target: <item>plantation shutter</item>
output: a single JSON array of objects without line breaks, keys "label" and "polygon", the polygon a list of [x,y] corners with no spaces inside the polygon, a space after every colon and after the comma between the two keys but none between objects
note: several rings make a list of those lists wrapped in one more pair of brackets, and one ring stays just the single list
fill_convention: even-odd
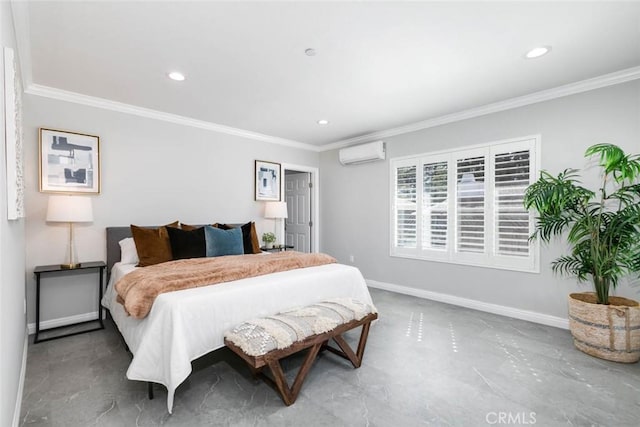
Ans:
[{"label": "plantation shutter", "polygon": [[446,250],[447,246],[448,220],[448,164],[445,160],[444,162],[429,163],[423,164],[422,225],[422,249],[433,249]]},{"label": "plantation shutter", "polygon": [[390,252],[392,256],[523,271],[539,271],[539,247],[535,241],[528,241],[535,221],[532,213],[524,210],[523,201],[526,190],[538,173],[536,163],[539,157],[539,137],[532,136],[462,148],[391,159],[390,170],[391,215]]},{"label": "plantation shutter", "polygon": [[417,248],[417,167],[415,164],[406,166],[398,166],[395,171],[395,246],[401,248]]},{"label": "plantation shutter", "polygon": [[456,174],[457,191],[456,196],[456,247],[458,252],[466,253],[484,253],[485,247],[485,156],[457,159]]},{"label": "plantation shutter", "polygon": [[523,208],[523,200],[526,189],[530,182],[531,156],[530,150],[494,154],[494,191],[495,227],[495,253],[501,255],[524,257],[528,257],[530,252],[530,245],[528,240],[530,233],[530,214]]}]

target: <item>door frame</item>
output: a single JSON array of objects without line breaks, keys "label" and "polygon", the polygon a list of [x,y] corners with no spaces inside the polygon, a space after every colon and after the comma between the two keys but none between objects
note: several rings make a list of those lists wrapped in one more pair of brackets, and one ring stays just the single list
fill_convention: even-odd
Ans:
[{"label": "door frame", "polygon": [[[285,188],[285,180],[284,178],[286,170],[310,173],[310,183],[312,183],[310,203],[311,203],[310,216],[310,220],[313,225],[311,228],[311,252],[319,252],[320,247],[319,232],[320,227],[319,216],[319,169],[315,167],[285,163],[281,163],[282,172],[281,187],[281,192],[284,200]],[[284,225],[285,221],[282,221],[281,228],[279,231],[280,235],[284,236]]]}]

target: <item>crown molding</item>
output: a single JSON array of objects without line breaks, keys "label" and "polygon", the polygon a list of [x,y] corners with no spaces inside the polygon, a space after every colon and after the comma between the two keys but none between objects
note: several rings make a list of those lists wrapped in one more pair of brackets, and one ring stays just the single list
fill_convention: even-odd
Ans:
[{"label": "crown molding", "polygon": [[[412,132],[529,105],[640,79],[640,66],[600,76],[514,98],[410,124],[318,146],[218,124],[105,99],[31,83],[27,86],[26,93],[30,94],[139,116],[251,139],[316,152],[322,152],[341,148],[358,143],[372,141]],[[25,67],[22,62],[27,55],[20,56],[23,80],[31,79],[30,56]],[[20,53],[25,51],[18,42]]]},{"label": "crown molding", "polygon": [[640,79],[640,66],[638,66],[580,81],[518,97],[434,118],[406,125],[343,140],[321,146],[319,152],[342,148],[357,143],[368,142],[455,122],[529,105],[558,98],[581,93],[634,80]]},{"label": "crown molding", "polygon": [[36,84],[30,84],[24,92],[28,94],[89,106],[162,121],[207,130],[284,146],[316,152],[320,151],[320,147],[292,140],[272,136],[192,118],[145,108],[106,99]]}]

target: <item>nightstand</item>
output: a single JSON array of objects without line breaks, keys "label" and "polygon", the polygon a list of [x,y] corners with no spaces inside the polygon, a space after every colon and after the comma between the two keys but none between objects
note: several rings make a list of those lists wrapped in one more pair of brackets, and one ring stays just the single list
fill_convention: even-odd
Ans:
[{"label": "nightstand", "polygon": [[262,251],[273,252],[285,251],[289,249],[294,249],[294,246],[292,245],[280,245],[269,248],[263,247],[260,248]]},{"label": "nightstand", "polygon": [[[34,343],[46,341],[88,332],[104,329],[101,302],[103,291],[103,283],[104,271],[106,267],[105,263],[101,261],[87,262],[82,263],[77,267],[73,269],[62,268],[59,264],[43,266],[36,266],[34,272],[36,279],[36,327]],[[99,272],[99,279],[98,284],[99,288],[98,309],[98,319],[91,320],[53,328],[45,329],[48,331],[91,322],[99,322],[99,326],[95,328],[73,332],[66,334],[58,335],[41,339],[39,338],[40,330],[40,298],[41,276],[54,273],[64,272],[70,274],[75,274],[85,272],[90,269],[97,269]]]}]

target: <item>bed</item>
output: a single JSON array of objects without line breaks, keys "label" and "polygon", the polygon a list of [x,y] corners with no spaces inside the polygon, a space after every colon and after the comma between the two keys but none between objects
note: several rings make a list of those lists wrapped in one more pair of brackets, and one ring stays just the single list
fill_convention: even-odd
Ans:
[{"label": "bed", "polygon": [[167,390],[167,409],[171,414],[176,388],[192,373],[191,361],[224,346],[224,332],[249,319],[274,314],[286,309],[311,304],[328,298],[351,297],[372,305],[371,297],[363,277],[357,268],[337,263],[263,275],[220,284],[159,294],[148,315],[142,319],[131,318],[117,300],[114,285],[120,278],[139,267],[121,262],[119,241],[132,235],[129,227],[108,227],[106,231],[107,237],[107,260],[108,282],[102,304],[107,309],[133,356],[126,374],[128,379],[163,384]]}]

